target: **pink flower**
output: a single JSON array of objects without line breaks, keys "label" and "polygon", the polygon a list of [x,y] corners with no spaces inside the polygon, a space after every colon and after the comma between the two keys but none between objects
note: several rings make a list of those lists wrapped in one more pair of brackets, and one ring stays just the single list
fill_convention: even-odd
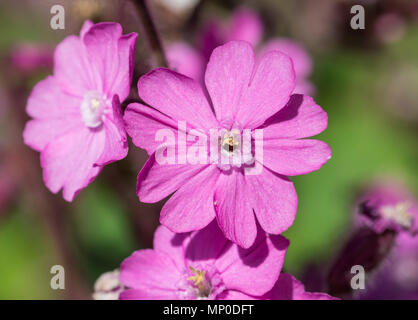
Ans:
[{"label": "pink flower", "polygon": [[367,189],[361,196],[358,201],[357,213],[355,222],[359,227],[364,226],[370,227],[377,233],[381,233],[388,229],[394,230],[398,233],[408,233],[407,237],[413,236],[418,233],[418,204],[416,199],[400,182],[389,179],[386,179],[376,182]]},{"label": "pink flower", "polygon": [[226,240],[215,223],[211,224],[203,230],[192,233],[175,234],[163,226],[159,227],[154,236],[154,249],[136,251],[121,264],[121,283],[130,289],[120,293],[119,299],[154,299],[158,300],[197,299],[244,299],[253,296],[260,296],[271,290],[279,277],[288,244],[288,240],[281,236],[268,236],[261,232],[253,246],[247,250],[242,249]]},{"label": "pink flower", "polygon": [[295,70],[296,80],[296,85],[294,93],[312,95],[316,91],[313,85],[308,79],[312,71],[312,60],[302,45],[290,39],[282,38],[274,38],[265,44],[260,45],[263,35],[264,27],[262,19],[254,12],[247,8],[240,8],[234,11],[230,19],[224,23],[218,20],[214,20],[208,23],[199,35],[197,49],[185,43],[179,42],[175,42],[167,46],[166,50],[169,63],[171,68],[198,81],[203,81],[203,77],[206,64],[213,50],[217,47],[229,41],[236,40],[241,40],[249,42],[254,48],[259,47],[257,56],[260,57],[265,53],[272,50],[277,50],[286,54],[292,58]]},{"label": "pink flower", "polygon": [[41,162],[45,184],[53,193],[57,193],[62,187],[64,200],[72,201],[75,195],[95,178],[105,164],[124,158],[128,149],[125,131],[123,125],[120,104],[128,95],[133,71],[133,57],[137,36],[134,32],[123,36],[121,26],[116,23],[99,23],[94,25],[88,20],[81,29],[80,37],[70,36],[64,39],[56,48],[54,58],[54,75],[48,77],[36,85],[28,99],[27,112],[33,119],[27,123],[23,134],[25,143],[34,149],[41,152]]},{"label": "pink flower", "polygon": [[30,43],[22,43],[12,48],[10,55],[10,61],[13,66],[18,70],[22,72],[32,72],[40,68],[47,68],[52,67],[53,54],[53,50],[48,47]]},{"label": "pink flower", "polygon": [[[167,69],[155,69],[138,80],[138,92],[141,99],[156,110],[137,103],[129,105],[124,115],[127,131],[136,145],[147,150],[151,155],[138,177],[137,193],[142,202],[156,202],[175,192],[162,209],[160,222],[174,232],[187,232],[202,229],[216,217],[219,225],[227,238],[245,248],[250,247],[256,239],[256,218],[266,233],[279,234],[291,226],[296,215],[297,197],[293,184],[286,176],[305,174],[318,169],[330,158],[331,152],[327,144],[321,141],[300,139],[321,133],[327,126],[327,115],[310,97],[291,94],[296,83],[291,59],[283,53],[272,51],[266,54],[255,64],[253,49],[248,43],[241,41],[232,41],[214,50],[206,70],[205,81],[210,100],[207,99],[199,83],[187,77]],[[191,133],[192,128],[208,140],[210,129],[224,130],[225,134],[219,142],[222,158],[235,160],[235,151],[242,147],[234,133],[249,129],[253,133],[252,143],[263,143],[263,148],[252,157],[253,163],[237,162],[225,167],[216,162],[191,164],[187,163],[160,164],[158,159],[161,149],[157,149],[157,160],[154,151],[162,144],[155,138],[161,128],[177,132],[178,121],[187,123],[186,133]],[[183,148],[174,141],[172,146],[179,160]],[[258,174],[246,174],[247,169],[259,169]],[[263,139],[258,138],[256,129],[262,131]],[[213,154],[208,151],[207,158]]]}]

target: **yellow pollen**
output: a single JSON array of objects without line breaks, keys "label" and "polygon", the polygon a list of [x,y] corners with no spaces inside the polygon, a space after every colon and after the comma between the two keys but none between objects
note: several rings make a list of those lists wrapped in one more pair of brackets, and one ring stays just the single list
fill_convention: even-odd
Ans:
[{"label": "yellow pollen", "polygon": [[194,285],[197,287],[199,287],[205,279],[205,275],[206,271],[197,270],[190,266],[189,268],[195,275],[188,277],[187,280],[194,281]]}]

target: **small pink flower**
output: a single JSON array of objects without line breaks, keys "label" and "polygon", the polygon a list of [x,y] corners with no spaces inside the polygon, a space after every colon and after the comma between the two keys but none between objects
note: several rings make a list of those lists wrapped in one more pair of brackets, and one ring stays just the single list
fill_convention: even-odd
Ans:
[{"label": "small pink flower", "polygon": [[[255,63],[253,50],[247,42],[232,41],[215,49],[207,66],[205,78],[209,101],[199,83],[185,76],[167,69],[155,69],[138,80],[138,93],[142,100],[155,109],[136,103],[129,105],[124,116],[127,131],[136,145],[147,150],[151,156],[138,176],[137,194],[142,202],[156,202],[175,192],[162,209],[160,222],[174,232],[187,232],[202,229],[216,217],[219,225],[227,238],[245,248],[251,247],[256,237],[256,218],[266,233],[279,234],[291,226],[296,215],[297,197],[293,184],[286,176],[305,174],[320,168],[331,156],[330,147],[320,140],[302,139],[322,132],[327,127],[327,114],[310,97],[292,94],[295,84],[295,77],[291,58],[277,51],[268,52]],[[201,135],[208,137],[211,129],[224,130],[231,133],[235,130],[263,130],[263,151],[255,154],[253,166],[260,167],[258,175],[245,175],[246,163],[241,163],[228,167],[221,167],[218,163],[194,164],[189,163],[161,164],[156,159],[154,151],[162,144],[155,138],[160,129],[168,129],[177,133],[178,120],[187,122],[188,132],[192,129],[198,130]],[[222,155],[232,158],[234,154],[229,149],[221,150]],[[176,144],[175,149],[178,155],[180,148]]]},{"label": "small pink flower", "polygon": [[214,221],[202,231],[191,233],[175,234],[163,226],[159,227],[154,236],[154,249],[136,251],[121,264],[121,281],[128,289],[120,294],[119,299],[153,299],[157,300],[200,299],[221,300],[226,299],[251,298],[251,296],[260,296],[271,290],[279,277],[288,244],[288,240],[281,236],[267,236],[261,231],[253,246],[247,250],[242,249],[228,241],[224,237]]},{"label": "small pink flower", "polygon": [[56,48],[54,58],[54,74],[39,82],[34,88],[27,102],[27,112],[33,119],[27,123],[23,134],[25,143],[34,149],[41,152],[41,163],[45,185],[55,194],[62,188],[64,200],[72,201],[75,195],[95,178],[105,164],[124,158],[128,150],[126,135],[123,125],[120,104],[128,95],[133,71],[133,57],[137,36],[134,32],[123,36],[121,26],[116,23],[103,23],[93,24],[88,20],[81,29],[80,37],[68,36]]},{"label": "small pink flower", "polygon": [[22,43],[12,48],[10,55],[10,61],[13,66],[18,70],[22,72],[32,72],[40,68],[48,68],[52,67],[53,61],[53,50],[47,46],[43,46],[30,43]]}]

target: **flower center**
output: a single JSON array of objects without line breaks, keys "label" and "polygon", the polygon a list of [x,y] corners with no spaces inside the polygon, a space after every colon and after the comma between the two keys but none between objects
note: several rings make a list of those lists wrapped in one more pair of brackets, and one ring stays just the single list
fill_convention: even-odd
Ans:
[{"label": "flower center", "polygon": [[104,116],[107,110],[108,103],[106,99],[102,95],[95,91],[89,91],[84,95],[83,100],[81,104],[81,113],[82,119],[85,125],[90,128],[95,128],[99,126],[103,123]]},{"label": "flower center", "polygon": [[382,215],[387,219],[394,221],[403,227],[407,229],[410,229],[412,225],[413,220],[413,216],[409,213],[409,209],[411,208],[411,204],[408,202],[402,202],[400,203],[399,203],[394,206],[388,205],[381,208]]},{"label": "flower center", "polygon": [[240,132],[237,130],[233,130],[231,131],[227,131],[223,136],[221,139],[221,152],[222,152],[227,155],[231,155],[240,148]]},{"label": "flower center", "polygon": [[205,278],[206,271],[198,270],[194,269],[191,265],[189,267],[193,275],[188,277],[186,280],[191,281],[193,281],[193,285],[196,289],[196,294],[197,298],[203,299],[208,298],[211,292],[212,286],[211,288],[211,283]]}]

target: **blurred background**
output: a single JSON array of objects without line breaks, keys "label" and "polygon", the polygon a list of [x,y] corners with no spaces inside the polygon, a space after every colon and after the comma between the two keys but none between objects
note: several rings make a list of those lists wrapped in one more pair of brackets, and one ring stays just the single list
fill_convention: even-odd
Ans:
[{"label": "blurred background", "polygon": [[[261,51],[262,45],[277,37],[292,39],[304,47],[312,61],[312,71],[307,76],[315,100],[329,115],[328,129],[317,137],[329,144],[332,150],[332,159],[317,172],[293,178],[299,198],[298,213],[294,224],[285,234],[291,241],[284,269],[306,283],[308,290],[327,290],[330,286],[326,279],[335,262],[354,233],[357,199],[368,185],[383,180],[401,184],[415,202],[418,185],[418,0],[372,0],[368,1],[318,0],[279,1],[275,0],[240,1],[180,0],[148,0],[148,6],[167,53],[173,44],[180,42],[205,55],[200,42],[207,33],[208,26],[215,25],[228,34],[235,11],[244,8],[257,15],[260,28],[256,45]],[[33,86],[52,72],[52,55],[56,44],[69,34],[78,34],[84,20],[120,22],[125,32],[139,32],[135,64],[133,88],[139,76],[156,66],[142,29],[134,2],[127,0],[20,1],[2,0],[0,6],[0,299],[91,299],[95,280],[103,273],[118,268],[122,260],[138,249],[151,247],[162,204],[140,204],[135,193],[136,175],[148,157],[144,151],[131,147],[127,158],[106,167],[94,182],[82,191],[70,205],[58,195],[52,195],[43,184],[38,153],[23,144],[22,131],[28,118],[25,111],[26,100]],[[63,265],[66,273],[66,290],[52,290],[50,286],[52,265]],[[65,30],[52,30],[50,7],[59,3],[65,7]],[[360,3],[365,9],[365,30],[352,30],[350,7]],[[409,265],[409,278],[418,288],[418,244],[414,264]]]}]

